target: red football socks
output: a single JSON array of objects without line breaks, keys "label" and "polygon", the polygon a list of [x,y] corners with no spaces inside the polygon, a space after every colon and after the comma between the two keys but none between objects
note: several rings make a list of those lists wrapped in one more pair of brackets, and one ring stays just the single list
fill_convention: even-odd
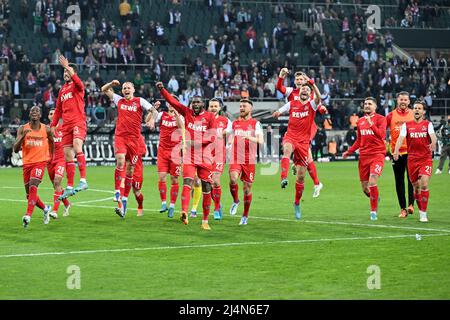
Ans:
[{"label": "red football socks", "polygon": [[164,181],[159,181],[158,183],[158,187],[160,195],[160,197],[162,202],[166,202],[167,197],[166,193],[167,189],[166,182]]},{"label": "red football socks", "polygon": [[304,183],[302,183],[296,182],[295,189],[295,205],[299,205],[301,200],[304,189]]},{"label": "red football socks", "polygon": [[173,184],[171,185],[170,194],[170,204],[175,204],[178,196],[179,190],[179,184],[177,183],[178,184]]},{"label": "red football socks", "polygon": [[76,154],[77,161],[81,179],[86,179],[86,161],[84,153],[81,152]]},{"label": "red football socks", "polygon": [[314,185],[319,185],[320,183],[319,178],[318,180],[317,170],[314,162],[312,161],[308,164],[307,168],[308,172],[314,183]]},{"label": "red football socks", "polygon": [[212,197],[214,201],[215,208],[213,209],[216,211],[220,210],[221,192],[222,194],[221,186],[217,186],[219,187],[213,187],[212,190]]},{"label": "red football socks", "polygon": [[72,160],[71,162],[66,162],[67,181],[67,186],[69,187],[73,187],[74,183],[75,171],[75,164]]},{"label": "red football socks", "polygon": [[203,214],[203,221],[207,221],[209,216],[212,199],[211,198],[211,192],[207,192],[209,193],[203,193],[203,200],[202,204]]},{"label": "red football socks", "polygon": [[188,185],[183,185],[182,193],[181,197],[182,211],[187,213],[189,206],[191,194],[191,187]]},{"label": "red football socks", "polygon": [[248,217],[250,207],[252,200],[252,193],[246,194],[244,192],[244,210],[243,215],[244,217]]},{"label": "red football socks", "polygon": [[377,185],[373,186],[369,186],[370,194],[370,201],[371,211],[377,212],[378,204],[379,193]]},{"label": "red football socks", "polygon": [[281,178],[282,180],[287,179],[289,168],[290,163],[290,159],[285,157],[284,156],[281,160]]},{"label": "red football socks", "polygon": [[239,202],[238,189],[238,184],[230,184],[230,192],[233,198],[234,203],[238,203]]}]

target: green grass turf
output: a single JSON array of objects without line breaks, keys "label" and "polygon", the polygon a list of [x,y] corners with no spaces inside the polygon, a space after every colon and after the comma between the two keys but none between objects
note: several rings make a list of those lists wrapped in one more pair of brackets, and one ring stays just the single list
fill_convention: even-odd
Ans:
[{"label": "green grass turf", "polygon": [[[95,200],[101,201],[73,206],[69,217],[61,217],[43,226],[41,211],[36,208],[30,227],[25,231],[20,223],[26,207],[24,191],[21,184],[22,174],[20,169],[0,169],[0,206],[0,299],[450,299],[450,200],[448,193],[450,175],[433,176],[430,183],[429,224],[419,223],[417,212],[403,221],[399,218],[391,166],[387,162],[379,183],[381,199],[378,222],[369,221],[369,201],[360,190],[356,162],[317,164],[319,176],[325,187],[318,199],[312,199],[312,183],[308,176],[302,204],[303,216],[301,221],[295,221],[292,206],[295,177],[291,176],[287,191],[279,188],[279,175],[263,175],[257,171],[248,226],[238,226],[239,218],[228,215],[231,198],[229,194],[227,173],[222,177],[223,189],[224,219],[219,223],[210,218],[211,232],[200,230],[201,218],[191,219],[187,227],[178,220],[178,210],[173,220],[158,212],[160,204],[156,183],[156,167],[145,167],[144,194],[146,211],[144,217],[136,217],[135,200],[130,198],[130,209],[124,221],[114,214],[112,200],[101,200],[113,194],[94,190],[113,190],[113,167],[88,167],[89,189],[69,199],[75,203]],[[69,290],[66,285],[68,277],[67,268],[72,265],[80,266],[81,274],[81,290]],[[381,272],[381,290],[367,289],[367,267],[377,265]],[[52,199],[51,186],[47,177],[38,191],[45,203]],[[10,256],[31,253],[66,253],[57,255],[25,256]],[[447,236],[426,236],[446,232],[413,228],[447,229]],[[370,225],[396,226],[405,228],[377,228]],[[112,252],[106,250],[144,248]],[[415,239],[417,233],[422,235],[421,242]],[[243,212],[242,203],[237,215]]]}]

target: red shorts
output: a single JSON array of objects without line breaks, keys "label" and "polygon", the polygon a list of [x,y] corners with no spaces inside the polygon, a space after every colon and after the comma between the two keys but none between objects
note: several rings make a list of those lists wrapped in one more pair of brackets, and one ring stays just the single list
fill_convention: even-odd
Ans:
[{"label": "red shorts", "polygon": [[212,166],[212,171],[213,173],[217,173],[222,174],[224,169],[224,163],[218,163],[214,162]]},{"label": "red shorts", "polygon": [[382,171],[384,166],[385,159],[385,155],[383,154],[375,154],[375,155],[368,157],[360,157],[358,166],[359,170],[360,181],[368,181],[371,174],[372,175],[376,175],[381,176]]},{"label": "red shorts", "polygon": [[433,164],[431,159],[414,159],[408,158],[407,166],[408,168],[408,172],[411,183],[414,183],[418,181],[422,175],[432,176],[432,168]]},{"label": "red shorts", "polygon": [[255,174],[255,164],[230,164],[229,168],[229,172],[239,172],[241,181],[251,183],[253,183]]},{"label": "red shorts", "polygon": [[293,138],[285,136],[283,139],[282,143],[283,145],[287,143],[291,144],[293,148],[293,155],[294,153],[293,161],[296,166],[300,166],[307,167],[309,161],[308,161],[310,157],[309,154],[309,150],[310,146],[309,141],[306,143],[300,143],[294,140]]},{"label": "red shorts", "polygon": [[53,161],[49,163],[48,163],[47,167],[50,179],[53,183],[55,176],[63,177],[64,176],[66,163],[65,159],[57,159]]},{"label": "red shorts", "polygon": [[143,165],[141,157],[137,162],[134,168],[133,175],[133,183],[132,185],[134,190],[141,190],[143,181]]},{"label": "red shorts", "polygon": [[183,178],[186,179],[188,178],[193,180],[196,175],[200,180],[207,182],[212,182],[212,176],[211,165],[207,164],[196,165],[194,164],[183,164]]},{"label": "red shorts", "polygon": [[41,162],[37,163],[27,164],[23,166],[23,179],[25,186],[29,183],[31,179],[35,179],[41,181],[42,181],[45,172],[45,168],[47,164],[47,162]]},{"label": "red shorts", "polygon": [[128,137],[128,138],[120,136],[115,136],[115,140],[114,144],[115,154],[125,154],[125,159],[130,162],[132,166],[135,166],[136,164],[145,152],[145,143],[143,139],[137,139]]},{"label": "red shorts", "polygon": [[62,142],[62,146],[65,147],[67,146],[72,147],[73,145],[73,140],[76,139],[80,139],[84,141],[86,137],[87,129],[86,122],[80,122],[80,123],[73,125],[63,125],[62,131],[63,133]]},{"label": "red shorts", "polygon": [[160,172],[166,173],[170,173],[171,176],[177,177],[180,175],[181,171],[181,157],[178,153],[178,155],[173,154],[173,150],[166,150],[159,148],[158,147],[157,162],[157,171]]}]

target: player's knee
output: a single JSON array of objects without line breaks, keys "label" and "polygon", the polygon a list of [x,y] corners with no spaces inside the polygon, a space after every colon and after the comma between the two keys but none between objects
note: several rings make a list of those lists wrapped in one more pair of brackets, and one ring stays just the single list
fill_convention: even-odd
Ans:
[{"label": "player's knee", "polygon": [[[174,185],[178,184],[178,177],[172,176],[171,177],[171,184]],[[165,175],[164,178],[162,181],[165,181]]]},{"label": "player's knee", "polygon": [[202,182],[202,191],[203,193],[207,193],[211,192],[211,183],[203,181]]},{"label": "player's knee", "polygon": [[193,179],[189,178],[185,178],[183,181],[183,184],[188,186],[192,187],[193,183]]}]

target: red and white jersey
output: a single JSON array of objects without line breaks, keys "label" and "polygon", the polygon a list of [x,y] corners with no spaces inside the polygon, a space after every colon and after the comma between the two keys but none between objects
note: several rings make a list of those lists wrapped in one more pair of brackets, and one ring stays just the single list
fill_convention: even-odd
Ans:
[{"label": "red and white jersey", "polygon": [[246,120],[239,118],[232,122],[232,132],[233,136],[232,149],[232,157],[230,161],[233,164],[256,164],[257,148],[257,143],[244,138],[247,137],[255,137],[259,135],[263,135],[263,131],[260,122],[255,119],[251,118]]},{"label": "red and white jersey", "polygon": [[[357,139],[355,143],[350,147],[348,151],[350,154],[354,152],[358,149],[360,150],[360,156],[371,156],[375,154],[385,154],[386,152],[385,140],[386,134],[385,127],[386,129],[386,118],[380,114],[374,113],[374,114],[360,118],[357,123]],[[372,125],[369,124],[368,117],[370,117]]]},{"label": "red and white jersey", "polygon": [[215,120],[216,128],[217,132],[216,147],[213,153],[215,157],[215,163],[225,163],[226,157],[226,139],[224,136],[224,132],[228,134],[232,132],[232,123],[227,117],[223,116],[217,116]]},{"label": "red and white jersey", "polygon": [[281,113],[289,112],[288,128],[285,136],[296,140],[300,143],[309,143],[311,139],[312,125],[313,127],[316,112],[318,107],[312,99],[310,99],[303,103],[297,100],[291,101],[286,104],[277,111]]},{"label": "red and white jersey", "polygon": [[139,138],[141,135],[141,128],[143,113],[143,109],[148,110],[152,109],[152,105],[143,98],[135,97],[129,100],[127,100],[120,95],[114,94],[113,99],[114,103],[118,109],[118,117],[116,125],[115,134],[116,136],[120,136],[128,138]]},{"label": "red and white jersey", "polygon": [[435,133],[432,123],[426,120],[423,120],[417,123],[414,121],[410,121],[403,124],[400,130],[400,136],[406,137],[407,143],[408,161],[409,159],[422,160],[432,160],[432,153],[430,149],[431,138],[430,136]]},{"label": "red and white jersey", "polygon": [[54,149],[52,157],[52,162],[56,162],[65,159],[64,150],[62,143],[63,132],[62,131],[62,124],[58,123],[55,128],[54,145]]},{"label": "red and white jersey", "polygon": [[181,128],[178,128],[176,116],[175,115],[171,116],[169,113],[164,111],[165,112],[159,112],[157,118],[155,122],[159,123],[160,131],[159,148],[166,150],[171,150],[181,142],[182,138],[182,133]]},{"label": "red and white jersey", "polygon": [[50,127],[56,126],[59,122],[62,117],[64,126],[69,126],[77,124],[81,122],[86,122],[85,106],[84,99],[84,85],[76,73],[72,77],[72,83],[65,83],[60,89],[56,103],[56,107],[53,119]]},{"label": "red and white jersey", "polygon": [[185,137],[186,141],[194,141],[198,144],[202,145],[201,150],[199,150],[192,145],[190,152],[192,163],[199,164],[207,163],[211,164],[213,160],[212,153],[214,145],[209,147],[210,144],[215,141],[216,134],[215,127],[215,116],[213,113],[206,111],[202,111],[200,114],[196,115],[192,109],[182,104],[171,95],[166,89],[162,89],[161,93],[167,102],[183,116],[185,120]]}]

